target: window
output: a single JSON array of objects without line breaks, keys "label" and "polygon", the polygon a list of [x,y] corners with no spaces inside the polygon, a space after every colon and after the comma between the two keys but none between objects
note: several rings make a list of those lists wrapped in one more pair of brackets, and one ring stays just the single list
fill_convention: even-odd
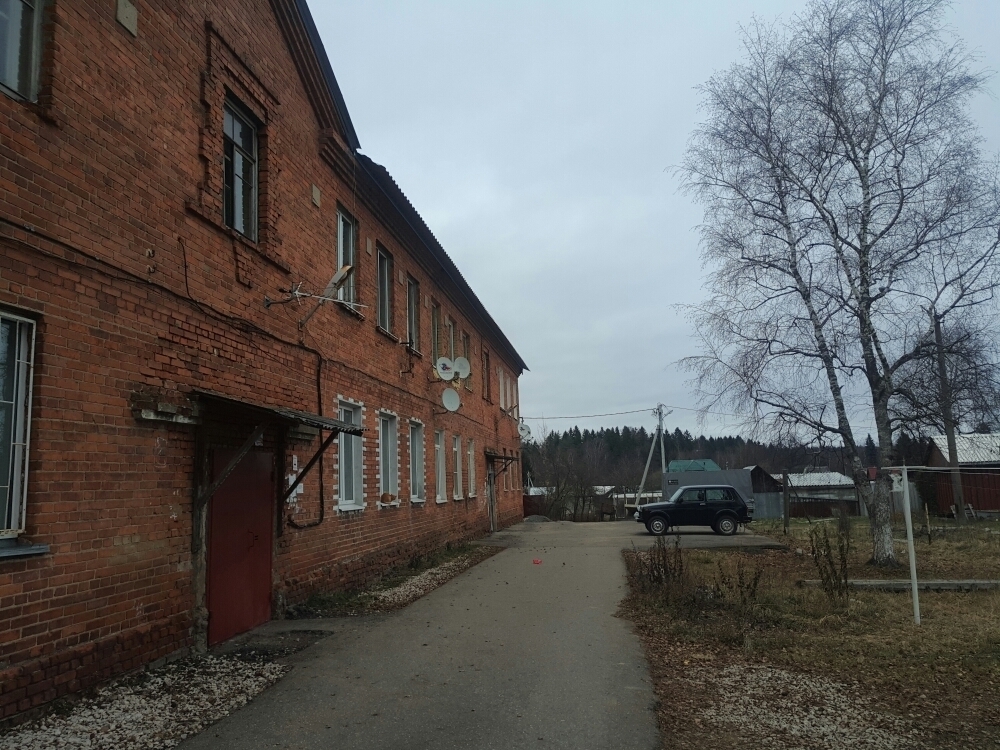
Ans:
[{"label": "window", "polygon": [[410,468],[410,485],[411,501],[420,500],[425,500],[424,473],[424,432],[423,425],[411,422],[409,432],[410,440],[409,444]]},{"label": "window", "polygon": [[501,411],[506,411],[506,391],[505,374],[502,368],[498,368],[499,398],[499,404]]},{"label": "window", "polygon": [[[462,356],[471,364],[471,343],[469,334],[463,331],[461,335],[462,351]],[[470,391],[472,390],[472,384],[471,377],[467,377],[465,380],[465,388]]]},{"label": "window", "polygon": [[436,498],[437,502],[446,502],[446,478],[445,455],[445,432],[440,430],[435,432],[435,484]]},{"label": "window", "polygon": [[447,340],[448,348],[448,357],[453,361],[455,358],[455,325],[453,320],[449,317],[446,322],[448,341]]},{"label": "window", "polygon": [[257,132],[249,117],[241,113],[234,103],[226,103],[224,110],[224,223],[250,240],[256,240],[257,226]]},{"label": "window", "polygon": [[347,215],[342,211],[338,211],[337,263],[339,268],[348,265],[355,267],[354,273],[349,274],[345,282],[338,291],[338,299],[345,302],[352,303],[356,302],[355,285],[355,279],[357,275],[356,262],[356,237],[355,224],[352,218]]},{"label": "window", "polygon": [[469,497],[475,497],[477,493],[476,474],[475,451],[475,446],[474,441],[469,439],[467,449],[468,473],[468,493]]},{"label": "window", "polygon": [[488,402],[492,402],[491,375],[490,356],[489,351],[484,348],[483,353],[483,397]]},{"label": "window", "polygon": [[463,463],[462,446],[462,438],[456,434],[453,438],[453,498],[457,500],[463,498],[462,489],[463,491],[462,468]]},{"label": "window", "polygon": [[432,328],[431,335],[431,351],[432,359],[431,366],[435,367],[438,359],[441,355],[440,342],[441,308],[436,302],[432,304],[431,317]]},{"label": "window", "polygon": [[420,292],[419,283],[411,277],[408,277],[407,284],[407,342],[411,349],[418,352],[420,349]]},{"label": "window", "polygon": [[[363,457],[361,436],[352,435],[341,433],[339,440],[339,504],[342,509],[363,508]],[[341,403],[339,410],[339,417],[343,421],[357,426],[361,425],[361,408],[351,404]]]},{"label": "window", "polygon": [[380,247],[377,254],[378,310],[378,326],[388,332],[392,332],[392,257]]},{"label": "window", "polygon": [[0,0],[0,87],[25,99],[33,101],[37,99],[41,40],[41,25],[44,7],[44,0]]},{"label": "window", "polygon": [[391,495],[394,500],[398,494],[398,447],[397,420],[395,416],[382,414],[379,419],[380,496]]},{"label": "window", "polygon": [[726,490],[719,488],[709,489],[706,492],[706,500],[708,504],[717,505],[727,504],[729,501],[728,493]]},{"label": "window", "polygon": [[31,391],[34,341],[34,324],[28,320],[0,314],[0,512],[0,537],[16,535],[24,530],[25,506],[28,466],[28,443],[30,432]]}]

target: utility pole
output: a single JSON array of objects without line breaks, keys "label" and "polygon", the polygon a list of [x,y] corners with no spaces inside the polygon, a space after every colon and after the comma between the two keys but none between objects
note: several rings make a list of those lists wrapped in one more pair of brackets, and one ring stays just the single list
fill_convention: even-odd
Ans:
[{"label": "utility pole", "polygon": [[956,434],[956,428],[953,411],[951,387],[947,372],[940,318],[932,307],[931,313],[934,329],[939,380],[939,393],[947,443],[953,497],[955,501],[956,519],[959,524],[965,524],[966,518],[963,489],[957,453]]},{"label": "utility pole", "polygon": [[641,499],[654,451],[659,443],[661,462],[661,485],[666,472],[666,463],[664,446],[663,427],[663,417],[672,413],[672,409],[668,411],[664,412],[664,404],[658,403],[654,413],[657,415],[658,423],[656,434],[651,444],[641,481],[639,489],[636,494],[636,508],[641,504]]}]

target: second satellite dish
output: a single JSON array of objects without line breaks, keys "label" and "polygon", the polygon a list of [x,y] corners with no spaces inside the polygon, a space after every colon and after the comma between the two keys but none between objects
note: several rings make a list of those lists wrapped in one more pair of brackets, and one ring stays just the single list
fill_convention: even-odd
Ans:
[{"label": "second satellite dish", "polygon": [[454,360],[454,367],[455,373],[459,378],[464,380],[466,378],[471,374],[471,366],[468,360],[464,357],[460,356]]},{"label": "second satellite dish", "polygon": [[451,359],[445,357],[441,357],[436,361],[435,369],[442,380],[449,381],[455,377],[455,366]]},{"label": "second satellite dish", "polygon": [[459,393],[453,388],[450,387],[445,389],[442,395],[442,402],[445,408],[450,412],[455,412],[461,407],[461,401]]},{"label": "second satellite dish", "polygon": [[530,428],[525,422],[520,422],[518,426],[518,433],[522,440],[526,440],[530,438],[531,434]]}]

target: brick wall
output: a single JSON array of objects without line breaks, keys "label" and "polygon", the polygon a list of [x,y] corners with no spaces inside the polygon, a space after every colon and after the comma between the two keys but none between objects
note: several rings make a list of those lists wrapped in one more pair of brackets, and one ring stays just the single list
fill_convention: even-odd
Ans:
[{"label": "brick wall", "polygon": [[[138,421],[132,407],[144,399],[190,407],[194,388],[335,416],[339,396],[364,404],[366,509],[338,513],[336,444],[286,514],[300,526],[318,521],[323,483],[324,522],[301,530],[282,522],[276,534],[272,580],[276,612],[320,589],[355,586],[417,554],[488,531],[485,449],[518,452],[516,422],[493,403],[484,400],[480,368],[483,348],[512,375],[520,371],[421,242],[356,164],[343,134],[326,129],[267,1],[143,2],[139,6],[139,35],[135,38],[114,21],[115,2],[75,3],[55,0],[46,29],[44,87],[39,105],[0,97],[0,306],[38,321],[26,540],[51,545],[48,555],[0,561],[0,718],[197,644],[192,490],[198,458],[196,427]],[[420,305],[423,356],[413,356],[374,324],[376,242],[394,254],[394,334],[404,337],[406,286],[399,272],[412,276],[472,338],[473,377],[459,413],[443,415],[429,357],[430,308]],[[238,95],[262,122],[261,241],[251,244],[221,225],[221,107],[228,90]],[[356,281],[362,316],[326,304],[300,329],[310,305],[263,306],[297,281],[318,293],[335,269],[337,207],[350,211],[359,224]],[[377,413],[384,409],[398,416],[399,507],[378,508]],[[477,496],[453,500],[451,436],[476,443]],[[410,504],[408,423],[413,418],[424,424],[426,503]],[[433,434],[439,428],[447,434],[448,501],[434,502]],[[520,492],[499,482],[497,493],[501,526],[521,519]],[[301,467],[319,446],[316,440],[287,443],[285,474],[295,454]],[[312,185],[320,190],[320,207],[312,202]],[[237,424],[229,441],[242,442]]]}]

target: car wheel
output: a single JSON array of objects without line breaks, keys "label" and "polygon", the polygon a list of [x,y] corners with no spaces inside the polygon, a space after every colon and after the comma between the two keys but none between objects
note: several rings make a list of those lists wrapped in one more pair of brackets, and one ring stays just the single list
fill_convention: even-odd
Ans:
[{"label": "car wheel", "polygon": [[716,523],[715,529],[717,533],[726,536],[730,536],[735,534],[738,526],[737,520],[731,516],[726,515],[718,519]]},{"label": "car wheel", "polygon": [[665,534],[668,528],[668,524],[665,518],[661,517],[655,517],[648,522],[647,527],[652,534],[658,536]]}]

